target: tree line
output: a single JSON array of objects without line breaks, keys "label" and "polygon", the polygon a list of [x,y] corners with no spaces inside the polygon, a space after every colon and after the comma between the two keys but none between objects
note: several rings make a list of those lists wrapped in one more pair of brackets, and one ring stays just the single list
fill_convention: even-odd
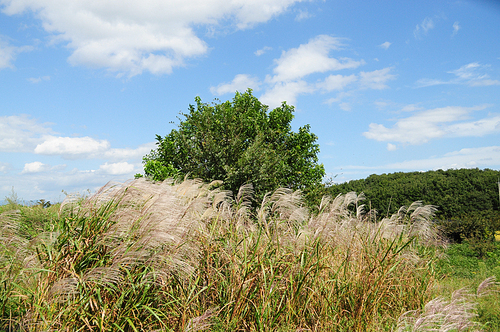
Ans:
[{"label": "tree line", "polygon": [[488,169],[476,169],[459,169],[439,170],[423,172],[398,172],[389,174],[371,175],[365,179],[349,181],[345,183],[332,185],[327,188],[327,192],[333,196],[351,191],[364,192],[366,199],[366,203],[383,215],[395,213],[400,206],[410,204],[415,201],[421,201],[425,204],[430,204],[438,206],[437,217],[442,218],[452,218],[472,212],[483,211],[498,211],[500,207],[498,181],[500,177],[500,171]]}]

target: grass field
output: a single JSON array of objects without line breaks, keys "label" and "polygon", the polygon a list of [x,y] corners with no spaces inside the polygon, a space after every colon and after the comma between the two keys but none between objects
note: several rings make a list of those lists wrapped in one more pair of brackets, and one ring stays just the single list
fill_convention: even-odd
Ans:
[{"label": "grass field", "polygon": [[246,185],[235,195],[199,181],[152,183],[140,178],[124,185],[107,185],[94,195],[86,198],[69,197],[61,204],[48,207],[18,205],[14,200],[0,210],[0,329],[7,331],[382,331],[499,331],[500,298],[494,277],[500,278],[500,246],[494,245],[484,258],[479,258],[468,244],[446,246],[431,222],[435,207],[415,203],[389,218],[378,219],[361,205],[363,197],[350,193],[334,198],[324,197],[317,215],[311,215],[303,205],[300,193],[281,188],[266,196],[256,209],[252,208],[252,188]]}]

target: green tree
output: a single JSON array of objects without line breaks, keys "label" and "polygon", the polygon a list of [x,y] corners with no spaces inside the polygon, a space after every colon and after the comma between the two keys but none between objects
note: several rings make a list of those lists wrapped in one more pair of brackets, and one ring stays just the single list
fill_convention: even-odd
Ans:
[{"label": "green tree", "polygon": [[258,197],[280,186],[296,189],[304,189],[319,185],[325,173],[323,165],[318,163],[319,146],[316,142],[317,136],[310,132],[309,124],[299,128],[298,132],[293,132],[290,124],[293,118],[294,107],[283,102],[281,106],[271,111],[255,97],[250,89],[243,93],[237,92],[232,101],[208,103],[203,103],[199,97],[195,98],[196,105],[190,105],[188,113],[183,115],[186,119],[180,121],[177,128],[164,137],[157,135],[157,149],[144,157],[144,168],[146,176],[159,180],[182,174],[200,178],[206,181],[222,180],[225,188],[235,192],[243,184],[252,183]]}]

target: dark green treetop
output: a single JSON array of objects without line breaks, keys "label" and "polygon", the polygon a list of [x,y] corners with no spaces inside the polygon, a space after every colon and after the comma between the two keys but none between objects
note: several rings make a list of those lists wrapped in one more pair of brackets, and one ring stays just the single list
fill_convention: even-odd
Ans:
[{"label": "dark green treetop", "polygon": [[271,111],[255,97],[250,89],[243,93],[237,92],[232,101],[218,102],[211,104],[203,103],[199,97],[195,98],[196,105],[190,105],[188,113],[183,115],[186,119],[180,121],[177,128],[164,137],[157,135],[157,148],[143,158],[145,174],[155,180],[163,180],[169,177],[187,174],[191,177],[200,178],[206,181],[223,180],[224,188],[236,192],[242,184],[252,183],[258,197],[278,187],[286,187],[294,189],[303,189],[320,184],[325,173],[323,165],[318,163],[319,146],[316,142],[317,136],[310,132],[309,124],[299,128],[298,132],[293,132],[290,124],[293,118],[294,107],[284,103]]}]

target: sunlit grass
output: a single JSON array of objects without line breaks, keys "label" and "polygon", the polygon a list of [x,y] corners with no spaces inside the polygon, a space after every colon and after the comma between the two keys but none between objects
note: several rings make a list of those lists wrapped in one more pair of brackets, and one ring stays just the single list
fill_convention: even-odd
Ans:
[{"label": "sunlit grass", "polygon": [[0,329],[12,331],[300,331],[390,331],[397,328],[411,330],[411,317],[416,317],[430,300],[449,289],[438,289],[434,267],[442,242],[430,221],[436,208],[415,203],[390,218],[376,221],[372,212],[364,213],[360,196],[351,193],[333,198],[324,197],[317,215],[311,215],[303,205],[300,193],[281,188],[266,196],[257,209],[252,209],[252,188],[244,185],[236,195],[216,189],[217,185],[190,180],[175,184],[171,182],[154,183],[139,179],[124,185],[108,185],[87,199],[69,198],[59,206],[46,209],[33,207],[24,211],[18,207],[0,216]]}]

